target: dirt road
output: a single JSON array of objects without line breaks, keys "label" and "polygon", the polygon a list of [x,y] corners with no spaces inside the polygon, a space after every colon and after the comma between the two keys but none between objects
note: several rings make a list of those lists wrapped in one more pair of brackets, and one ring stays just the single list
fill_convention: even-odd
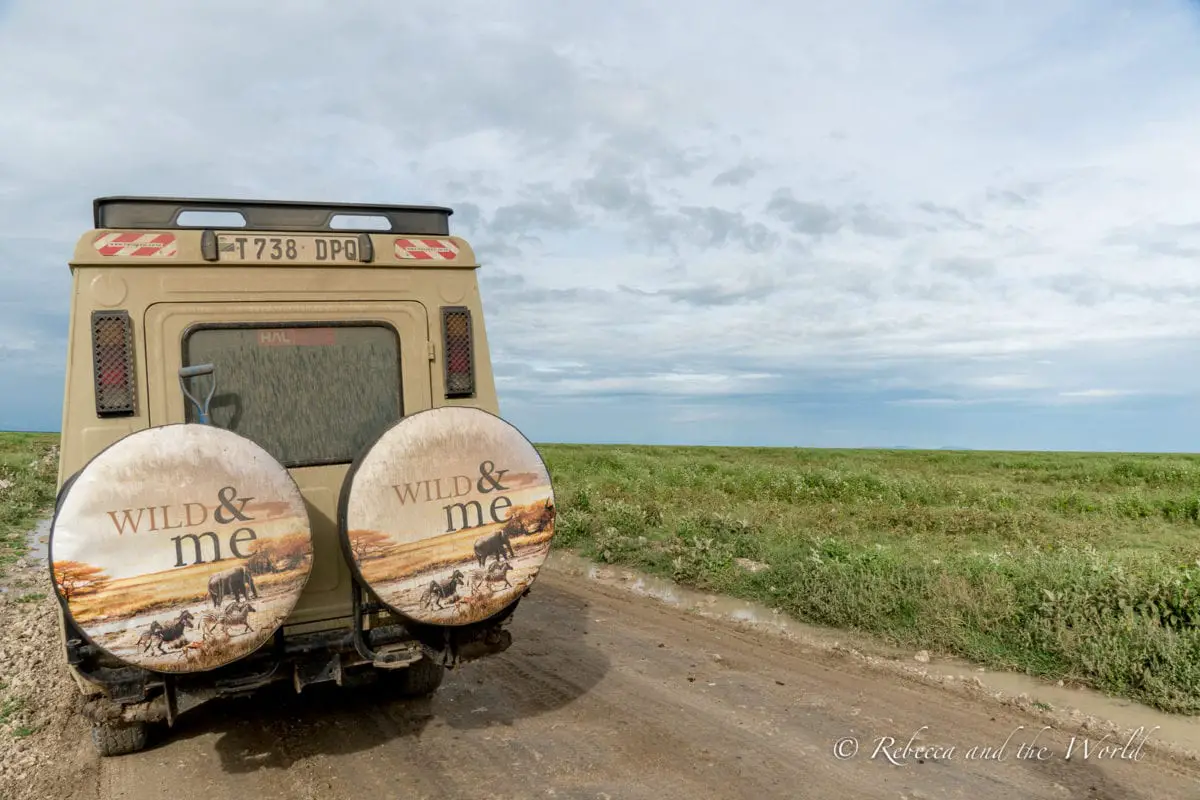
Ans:
[{"label": "dirt road", "polygon": [[[842,654],[802,646],[738,626],[688,615],[657,602],[559,571],[543,573],[516,616],[513,647],[506,654],[454,670],[433,700],[405,704],[366,690],[272,692],[256,699],[214,704],[184,717],[167,741],[134,756],[93,762],[75,781],[73,797],[83,800],[212,800],[229,797],[278,798],[637,798],[908,798],[1160,800],[1200,797],[1200,771],[1132,744],[1124,756],[1097,752],[1097,733],[1085,759],[1080,737],[1066,760],[1070,738],[1031,717],[992,701],[896,678]],[[1002,747],[999,759],[982,759],[971,747]],[[955,747],[920,759],[913,746]],[[893,737],[892,760],[879,750],[879,737]],[[924,725],[926,729],[905,755],[905,745]],[[1018,750],[1037,736],[1032,753]]]}]

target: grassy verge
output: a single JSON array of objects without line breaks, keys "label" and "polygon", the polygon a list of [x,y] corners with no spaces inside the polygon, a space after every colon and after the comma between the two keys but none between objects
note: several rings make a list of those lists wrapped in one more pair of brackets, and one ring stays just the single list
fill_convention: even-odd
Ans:
[{"label": "grassy verge", "polygon": [[[554,479],[560,517],[556,542],[599,560],[638,567],[702,589],[762,601],[807,621],[876,634],[891,643],[960,655],[995,667],[1076,681],[1170,711],[1196,713],[1200,707],[1200,457],[1147,455],[665,448],[541,445]],[[770,566],[754,572],[737,559],[750,559]]]},{"label": "grassy verge", "polygon": [[54,501],[57,466],[57,434],[43,434],[0,432],[0,569],[23,555],[27,550],[26,534],[39,517],[51,510]]}]

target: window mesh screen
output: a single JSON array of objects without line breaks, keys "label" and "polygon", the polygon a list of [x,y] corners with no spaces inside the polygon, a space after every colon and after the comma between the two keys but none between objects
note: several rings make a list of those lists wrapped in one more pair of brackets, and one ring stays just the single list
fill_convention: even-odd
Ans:
[{"label": "window mesh screen", "polygon": [[[216,389],[210,409],[212,424],[235,431],[258,443],[287,467],[351,462],[371,441],[402,416],[400,350],[399,338],[392,328],[379,325],[348,325],[323,327],[246,327],[197,329],[185,341],[185,360],[188,365],[213,363]],[[189,381],[188,389],[202,401],[208,390],[207,376]],[[198,421],[198,413],[189,401],[187,421]]]}]

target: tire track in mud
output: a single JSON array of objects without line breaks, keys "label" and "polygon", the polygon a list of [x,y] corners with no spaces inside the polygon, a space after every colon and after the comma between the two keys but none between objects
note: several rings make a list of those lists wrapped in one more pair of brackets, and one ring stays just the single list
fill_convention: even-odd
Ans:
[{"label": "tire track in mud", "polygon": [[[562,725],[569,729],[569,735],[580,741],[606,741],[604,771],[618,773],[636,771],[643,775],[664,772],[677,791],[684,789],[681,782],[687,779],[681,772],[691,773],[691,790],[703,795],[720,787],[727,791],[764,791],[768,785],[756,785],[751,776],[738,775],[744,770],[733,769],[735,784],[729,787],[723,779],[731,770],[721,770],[715,775],[709,773],[717,763],[716,752],[758,752],[766,774],[787,775],[795,770],[784,757],[766,758],[758,748],[763,744],[757,741],[737,741],[750,739],[746,731],[725,731],[723,721],[713,720],[723,715],[694,703],[679,704],[663,699],[656,687],[619,663],[589,695],[588,709]],[[552,692],[558,673],[543,677],[520,664],[520,658],[497,667],[521,678],[521,686],[532,688],[534,697]]]},{"label": "tire track in mud", "polygon": [[[455,763],[463,757],[447,747],[440,734],[442,728],[430,700],[418,700],[411,703],[383,705],[374,712],[388,728],[396,733],[394,754],[372,758],[370,769],[358,779],[364,782],[369,776],[370,782],[361,788],[384,797],[402,787],[421,797],[463,797],[475,794],[455,773]],[[501,764],[498,756],[491,759],[491,763],[481,765],[478,759],[491,755],[490,751],[477,749],[470,758],[475,768],[497,775],[506,773],[507,764]],[[432,746],[423,740],[426,729],[435,738]],[[419,720],[420,729],[413,735],[407,735],[414,728],[414,720]]]},{"label": "tire track in mud", "polygon": [[[742,781],[732,787],[710,772],[715,761],[708,757],[708,746],[696,746],[691,740],[713,725],[708,712],[680,714],[681,707],[656,698],[657,689],[636,674],[617,641],[604,641],[598,630],[564,633],[551,624],[529,632],[537,649],[492,662],[478,702],[498,704],[497,715],[505,719],[519,714],[519,709],[543,710],[545,706],[560,707],[589,689],[586,704],[576,705],[556,716],[548,727],[561,732],[553,747],[557,765],[550,776],[561,782],[566,778],[564,767],[574,767],[574,773],[589,770],[605,775],[636,775],[648,785],[662,784],[656,796],[669,787],[670,794],[691,791],[693,796],[709,796],[721,786],[721,795],[749,788]],[[604,674],[587,675],[588,659],[572,657],[571,634],[590,635],[586,645],[617,659]],[[619,797],[629,796],[633,786],[604,784]],[[724,734],[714,730],[712,737],[703,737],[717,747]],[[512,709],[497,694],[510,691]],[[588,603],[574,606],[582,614],[591,613]],[[563,608],[569,595],[555,599],[557,608]],[[787,763],[781,759],[772,765],[787,772]],[[589,791],[606,791],[588,781]],[[594,619],[586,619],[584,627],[597,625]],[[551,663],[546,661],[553,654],[561,655]]]},{"label": "tire track in mud", "polygon": [[[890,733],[900,745],[922,725],[930,725],[930,740],[963,748],[973,744],[997,746],[1020,724],[1032,735],[1042,724],[1010,708],[872,670],[843,655],[811,648],[684,612],[547,568],[513,618],[514,645],[507,653],[452,670],[434,698],[399,702],[382,686],[353,689],[313,686],[297,697],[285,686],[254,699],[224,702],[186,714],[167,742],[140,754],[101,762],[100,800],[211,800],[216,797],[295,798],[571,798],[842,797],[1090,798],[1094,800],[1134,800],[1200,796],[1195,768],[1152,755],[1139,762],[1056,761],[928,761],[899,767],[865,757],[872,737]],[[856,759],[838,761],[831,752],[836,739],[858,735],[864,752]],[[1038,739],[1065,750],[1065,734]]]}]

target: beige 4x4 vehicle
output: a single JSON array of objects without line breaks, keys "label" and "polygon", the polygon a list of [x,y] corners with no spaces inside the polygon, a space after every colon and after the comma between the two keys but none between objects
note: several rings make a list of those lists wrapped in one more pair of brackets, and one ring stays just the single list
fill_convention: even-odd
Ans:
[{"label": "beige 4x4 vehicle", "polygon": [[290,681],[298,693],[309,684],[387,678],[405,695],[435,691],[448,666],[506,650],[512,637],[504,627],[549,553],[555,518],[550,476],[534,447],[498,415],[473,253],[467,242],[449,233],[449,208],[126,197],[95,200],[94,228],[80,237],[70,264],[73,277],[58,494],[49,545],[66,657],[102,755],[130,752],[146,746],[149,725],[166,722],[212,698],[243,695],[274,681]]}]

